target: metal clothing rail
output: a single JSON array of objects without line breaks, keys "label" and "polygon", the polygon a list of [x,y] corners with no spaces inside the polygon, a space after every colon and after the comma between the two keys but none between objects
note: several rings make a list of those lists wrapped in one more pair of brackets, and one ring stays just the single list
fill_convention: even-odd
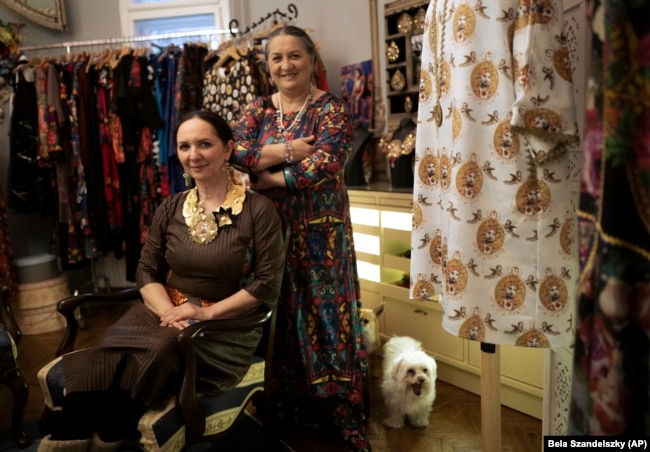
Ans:
[{"label": "metal clothing rail", "polygon": [[27,51],[64,48],[69,54],[71,47],[106,46],[118,44],[122,44],[144,42],[168,39],[172,39],[196,37],[205,37],[209,41],[211,36],[230,34],[231,29],[219,29],[215,30],[208,30],[188,32],[179,32],[138,36],[110,38],[80,41],[73,41],[40,45],[24,46],[20,47],[20,51]]},{"label": "metal clothing rail", "polygon": [[279,22],[278,16],[287,20],[292,21],[298,17],[298,9],[295,4],[291,3],[287,7],[289,14],[282,13],[277,7],[273,12],[268,12],[266,16],[262,16],[259,21],[253,23],[244,30],[239,30],[239,23],[236,19],[232,19],[229,24],[229,31],[233,37],[237,37],[237,33],[241,32],[244,36],[266,21],[272,18],[274,24]]}]

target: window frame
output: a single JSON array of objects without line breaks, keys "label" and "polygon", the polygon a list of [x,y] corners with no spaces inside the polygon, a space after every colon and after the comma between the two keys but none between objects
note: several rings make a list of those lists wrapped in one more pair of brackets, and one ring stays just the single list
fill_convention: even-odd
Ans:
[{"label": "window frame", "polygon": [[231,19],[232,5],[232,0],[172,0],[162,3],[132,4],[130,0],[119,0],[120,16],[121,28],[122,36],[135,36],[135,21],[140,20],[161,19],[173,17],[203,14],[214,14],[215,24],[214,30],[223,31],[227,31]]}]

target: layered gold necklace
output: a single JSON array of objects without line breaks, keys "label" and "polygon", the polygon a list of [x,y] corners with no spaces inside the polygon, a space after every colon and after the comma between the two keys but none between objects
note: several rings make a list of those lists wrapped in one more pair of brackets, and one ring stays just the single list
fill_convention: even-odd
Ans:
[{"label": "layered gold necklace", "polygon": [[306,98],[304,103],[292,122],[289,127],[285,128],[284,125],[284,118],[282,102],[282,98],[280,93],[278,93],[278,107],[279,107],[277,119],[277,128],[279,133],[282,137],[284,141],[288,141],[291,133],[297,126],[299,122],[307,107],[311,101],[313,97],[313,85],[312,85],[309,93]]},{"label": "layered gold necklace", "polygon": [[441,127],[443,120],[443,111],[441,106],[442,88],[444,65],[444,41],[445,37],[447,4],[448,0],[444,0],[442,15],[440,15],[441,21],[441,25],[437,22],[436,17],[438,13],[438,0],[436,0],[434,4],[434,15],[433,20],[436,20],[435,27],[435,34],[434,57],[436,88],[436,102],[433,111],[433,118],[437,127]]},{"label": "layered gold necklace", "polygon": [[231,215],[238,215],[242,210],[246,191],[245,186],[229,182],[228,189],[225,202],[220,207],[217,211],[207,214],[204,211],[199,202],[198,191],[196,187],[190,190],[183,205],[183,216],[188,227],[188,231],[190,236],[195,243],[202,245],[212,242],[218,234],[219,229],[226,227],[232,224],[232,220]]}]

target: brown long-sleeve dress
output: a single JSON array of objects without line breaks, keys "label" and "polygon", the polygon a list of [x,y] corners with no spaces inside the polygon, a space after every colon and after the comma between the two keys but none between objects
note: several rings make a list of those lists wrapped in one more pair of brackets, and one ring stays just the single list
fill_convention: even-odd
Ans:
[{"label": "brown long-sleeve dress", "polygon": [[[192,241],[182,214],[183,204],[188,192],[184,192],[166,198],[155,214],[146,244],[143,248],[136,275],[138,288],[154,281],[175,288],[192,299],[200,298],[217,302],[243,288],[269,307],[276,302],[280,290],[284,261],[284,244],[280,216],[270,200],[258,194],[247,192],[240,215],[231,215],[233,224],[226,228],[220,228],[214,241],[200,245]],[[160,326],[160,318],[141,303],[138,303],[106,332],[95,347],[63,356],[66,392],[107,390],[118,388],[127,390],[151,409],[161,409],[179,387],[182,376],[182,358],[176,340],[179,330]],[[218,393],[234,387],[244,375],[250,362],[250,357],[261,337],[261,329],[247,331],[231,331],[205,337],[198,357],[199,373],[198,389],[203,392]]]}]

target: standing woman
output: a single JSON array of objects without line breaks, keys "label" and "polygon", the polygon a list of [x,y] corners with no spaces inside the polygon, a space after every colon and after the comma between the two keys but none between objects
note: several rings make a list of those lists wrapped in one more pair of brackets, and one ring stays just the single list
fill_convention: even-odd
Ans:
[{"label": "standing woman", "polygon": [[344,164],[352,148],[353,130],[342,100],[314,86],[314,69],[317,57],[315,44],[301,28],[286,25],[269,34],[265,55],[271,78],[278,92],[269,97],[255,99],[247,106],[234,130],[236,146],[231,159],[233,165],[251,174],[252,187],[270,198],[291,222],[293,243],[286,261],[284,290],[290,289],[280,297],[276,346],[278,351],[273,370],[277,409],[280,417],[287,421],[322,428],[333,427],[339,430],[349,451],[371,451],[363,430],[368,411],[367,392],[368,388],[365,343],[359,319],[359,287],[348,199],[343,179]]}]

